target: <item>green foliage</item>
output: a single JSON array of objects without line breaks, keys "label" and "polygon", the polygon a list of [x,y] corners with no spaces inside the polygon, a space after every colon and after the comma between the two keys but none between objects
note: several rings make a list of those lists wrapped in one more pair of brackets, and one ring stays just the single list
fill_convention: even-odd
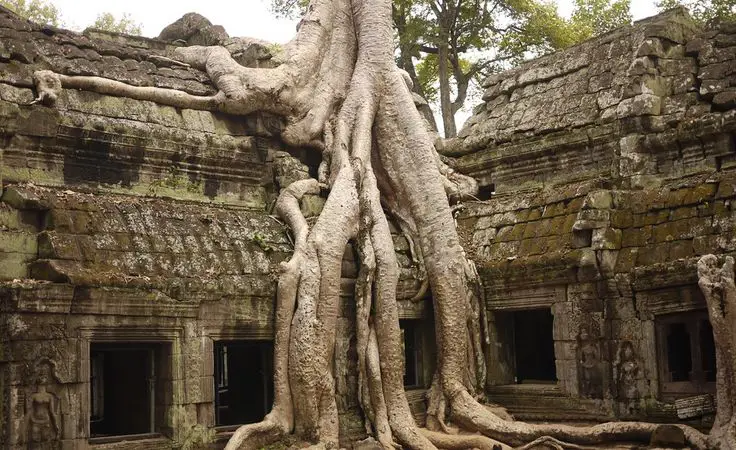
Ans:
[{"label": "green foliage", "polygon": [[609,0],[576,0],[575,4],[575,8],[569,24],[570,26],[569,34],[574,42],[579,42],[604,33],[608,32],[625,25],[630,24],[632,20],[632,16],[630,12],[630,0],[616,0],[612,2]]},{"label": "green foliage", "polygon": [[736,20],[736,0],[661,0],[656,4],[660,10],[667,10],[679,6],[683,6],[687,8],[695,20],[701,23],[705,23],[717,19],[732,21]]},{"label": "green foliage", "polygon": [[60,13],[56,6],[45,0],[0,0],[1,5],[13,11],[20,16],[27,19],[40,24],[46,24],[59,27],[61,23]]},{"label": "green foliage", "polygon": [[274,250],[274,248],[267,240],[265,236],[258,232],[254,232],[249,236],[252,242],[259,246],[264,252],[270,252]]},{"label": "green foliage", "polygon": [[[61,14],[57,7],[49,0],[0,0],[0,5],[6,7],[22,17],[40,24],[48,24],[57,27],[61,27],[66,26],[61,18]],[[127,14],[123,14],[121,18],[116,18],[112,13],[100,13],[92,26],[102,30],[135,35],[140,35],[142,30],[141,24],[136,22]]]},{"label": "green foliage", "polygon": [[508,30],[499,36],[498,50],[511,65],[516,65],[531,56],[536,56],[567,47],[575,43],[575,38],[569,33],[569,25],[565,19],[559,16],[555,4],[530,0],[510,0],[507,13],[508,19],[511,23]]},{"label": "green foliage", "polygon": [[438,59],[437,55],[429,54],[418,62],[416,66],[417,75],[419,83],[419,88],[427,102],[432,103],[438,102],[439,89],[436,83],[439,75],[438,66]]},{"label": "green foliage", "polygon": [[141,24],[136,22],[125,12],[120,18],[116,18],[112,13],[106,12],[98,15],[92,27],[106,31],[134,35],[140,35],[142,28]]},{"label": "green foliage", "polygon": [[292,19],[300,17],[304,14],[310,0],[271,0],[271,10],[276,17]]},{"label": "green foliage", "polygon": [[147,191],[146,195],[154,197],[158,195],[162,191],[170,190],[177,191],[183,189],[190,193],[195,194],[201,193],[203,188],[203,184],[202,180],[191,181],[175,167],[169,167],[165,175],[151,182]]},{"label": "green foliage", "polygon": [[[529,58],[562,49],[631,22],[630,0],[576,0],[572,18],[568,20],[558,15],[556,3],[548,0],[393,0],[393,17],[397,50],[397,64],[408,72],[414,83],[416,92],[431,102],[437,102],[441,90],[453,89],[454,98],[450,99],[451,105],[444,104],[443,111],[450,109],[453,114],[462,108],[474,84],[491,73],[510,68]],[[280,17],[295,17],[304,11],[307,0],[270,0],[272,10]],[[446,82],[440,83],[440,63],[439,56],[440,52],[448,54]]]}]

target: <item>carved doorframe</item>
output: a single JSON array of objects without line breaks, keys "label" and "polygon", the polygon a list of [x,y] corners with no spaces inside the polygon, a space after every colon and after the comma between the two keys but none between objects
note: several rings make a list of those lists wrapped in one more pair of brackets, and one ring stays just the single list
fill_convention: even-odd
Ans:
[{"label": "carved doorframe", "polygon": [[[182,354],[182,342],[184,334],[184,327],[168,327],[136,325],[116,327],[109,326],[89,327],[79,327],[78,332],[78,347],[77,356],[80,363],[80,380],[82,380],[79,393],[79,414],[85,424],[85,435],[75,437],[89,441],[90,437],[90,410],[91,406],[90,389],[90,378],[91,374],[90,359],[91,343],[136,343],[163,344],[165,348],[164,360],[160,362],[162,366],[168,368],[167,376],[170,381],[169,385],[158,389],[165,389],[165,395],[168,401],[169,408],[177,406],[176,400],[184,399],[184,368],[180,359],[174,356]],[[157,421],[162,427],[167,428],[174,425],[168,423],[170,416],[169,411],[156,411],[155,416]],[[168,438],[175,438],[179,430],[171,429],[171,433],[161,433]]]}]

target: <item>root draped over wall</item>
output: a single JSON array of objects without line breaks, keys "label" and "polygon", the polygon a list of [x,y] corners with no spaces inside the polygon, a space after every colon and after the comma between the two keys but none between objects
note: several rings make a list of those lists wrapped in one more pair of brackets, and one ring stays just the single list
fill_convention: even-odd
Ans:
[{"label": "root draped over wall", "polygon": [[[227,445],[227,449],[257,449],[290,435],[294,440],[338,448],[338,422],[333,365],[342,255],[347,244],[355,243],[361,261],[355,293],[360,405],[365,413],[367,429],[386,450],[400,445],[412,449],[457,448],[531,448],[538,444],[562,448],[582,448],[615,441],[647,443],[658,425],[634,422],[610,423],[584,428],[559,425],[533,425],[500,418],[479,402],[485,381],[483,294],[474,265],[466,258],[458,237],[449,201],[473,193],[476,182],[451,170],[437,154],[431,134],[415,106],[406,78],[394,63],[390,0],[312,0],[295,38],[283,48],[278,68],[256,69],[241,67],[223,47],[181,47],[172,57],[207,72],[220,92],[208,98],[160,88],[141,88],[98,77],[70,77],[43,70],[35,75],[39,102],[52,106],[62,89],[82,89],[152,101],[183,108],[208,109],[240,115],[264,110],[284,117],[286,124],[281,138],[290,145],[314,148],[322,157],[317,179],[300,180],[282,189],[274,210],[294,232],[295,246],[291,260],[282,264],[277,293],[274,375],[275,396],[272,411],[259,423],[240,427]],[[412,242],[413,254],[425,267],[434,304],[438,358],[430,395],[428,429],[420,429],[413,420],[403,388],[403,354],[396,299],[398,267],[387,219],[388,210]],[[301,197],[324,190],[330,192],[320,215],[311,227],[298,208]],[[719,432],[731,438],[711,438],[724,448],[733,449],[733,404],[726,402]],[[733,380],[734,355],[730,347],[719,354],[719,376]],[[706,437],[691,428],[681,427],[691,447],[706,448]],[[723,398],[733,402],[734,396],[729,386]]]}]

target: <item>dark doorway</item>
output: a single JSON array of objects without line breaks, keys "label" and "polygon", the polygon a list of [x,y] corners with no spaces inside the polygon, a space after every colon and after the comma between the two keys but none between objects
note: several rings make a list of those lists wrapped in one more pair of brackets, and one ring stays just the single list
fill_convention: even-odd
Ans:
[{"label": "dark doorway", "polygon": [[671,375],[671,381],[677,382],[690,380],[692,369],[692,360],[691,337],[688,329],[685,323],[672,323],[669,326],[666,342],[667,342],[667,349],[668,363]]},{"label": "dark doorway", "polygon": [[155,362],[156,344],[97,344],[91,343],[90,348],[90,438],[100,437],[142,434],[154,432],[155,424],[154,418],[156,379]]},{"label": "dark doorway", "polygon": [[215,360],[216,420],[216,425],[220,426],[229,425],[238,425],[259,422],[271,409],[273,398],[273,346],[271,342],[237,341],[221,341],[214,344]]},{"label": "dark doorway", "polygon": [[691,312],[664,315],[657,317],[656,324],[658,336],[658,344],[660,375],[662,391],[666,398],[675,398],[715,391],[716,366],[715,346],[712,327],[708,319],[707,311],[689,311]]},{"label": "dark doorway", "polygon": [[420,320],[400,320],[400,327],[402,332],[403,338],[405,365],[404,372],[404,387],[408,389],[424,387],[422,362],[423,358],[422,351],[423,344],[421,322]]},{"label": "dark doorway", "polygon": [[518,311],[513,313],[514,341],[516,376],[516,383],[545,383],[557,381],[555,362],[553,331],[553,317],[549,309],[538,310]]}]

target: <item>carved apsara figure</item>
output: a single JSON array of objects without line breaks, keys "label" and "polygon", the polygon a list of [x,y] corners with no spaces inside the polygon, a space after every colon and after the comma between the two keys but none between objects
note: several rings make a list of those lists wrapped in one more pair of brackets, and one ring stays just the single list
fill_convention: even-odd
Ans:
[{"label": "carved apsara figure", "polygon": [[580,371],[580,392],[583,396],[597,398],[602,398],[602,384],[600,374],[600,350],[598,340],[587,327],[583,327],[580,331],[578,338],[578,360]]},{"label": "carved apsara figure", "polygon": [[614,376],[616,384],[618,398],[621,400],[630,400],[637,399],[639,396],[637,385],[637,381],[639,373],[639,367],[633,345],[630,341],[623,341],[618,349],[614,366]]},{"label": "carved apsara figure", "polygon": [[24,425],[27,448],[37,450],[56,449],[60,434],[60,423],[58,411],[59,407],[58,399],[54,393],[48,391],[48,387],[53,381],[53,363],[47,359],[39,361],[36,367],[36,385],[33,393],[26,398],[25,416]]}]

